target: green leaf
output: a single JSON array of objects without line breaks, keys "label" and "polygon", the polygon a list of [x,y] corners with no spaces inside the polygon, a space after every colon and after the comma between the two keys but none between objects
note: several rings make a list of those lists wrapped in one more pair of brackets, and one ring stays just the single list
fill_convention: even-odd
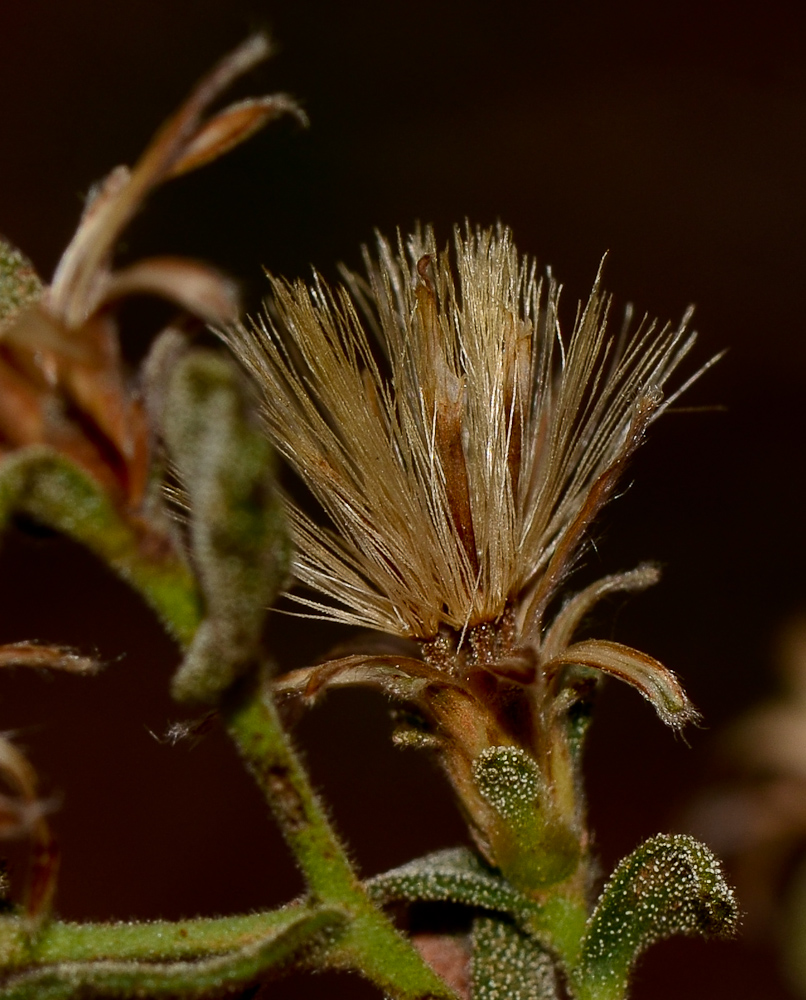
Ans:
[{"label": "green leaf", "polygon": [[511,918],[520,929],[540,943],[542,947],[568,964],[578,955],[579,944],[587,913],[578,901],[559,894],[550,895],[544,902],[538,903],[520,892],[498,872],[488,866],[472,851],[463,847],[436,852],[368,880],[365,885],[371,898],[382,905],[395,901],[418,902],[446,902],[499,913]]},{"label": "green leaf", "polygon": [[620,863],[606,884],[588,922],[579,964],[573,973],[574,995],[580,1000],[622,1000],[627,994],[629,977],[637,957],[653,943],[675,935],[728,936],[736,930],[738,915],[737,901],[725,880],[718,860],[706,846],[686,835],[659,835],[648,840]]},{"label": "green leaf", "polygon": [[[247,940],[235,949],[215,955],[208,939],[210,929],[219,933],[228,918],[221,921],[191,921],[181,925],[160,924],[122,925],[57,925],[46,933],[34,951],[44,957],[44,964],[13,972],[0,986],[0,1000],[69,1000],[73,998],[137,998],[189,1000],[209,996],[211,992],[241,988],[277,974],[311,949],[327,943],[343,930],[346,920],[344,912],[330,907],[313,910],[291,908],[268,915],[257,915],[253,918],[233,918],[233,922],[268,920],[269,926],[246,935]],[[82,951],[97,956],[100,948],[107,956],[79,960]],[[174,956],[177,950],[190,956],[181,960],[165,960],[166,955]]]},{"label": "green leaf", "polygon": [[558,814],[550,791],[546,786],[536,762],[524,749],[511,746],[492,746],[484,750],[473,763],[473,775],[480,792],[501,820],[488,831],[495,860],[507,879],[524,892],[539,892],[564,880],[573,873],[579,862],[580,848],[578,839]]},{"label": "green leaf", "polygon": [[448,902],[516,915],[524,921],[528,921],[532,910],[531,902],[497,873],[485,865],[473,852],[466,848],[456,848],[436,852],[374,877],[365,883],[369,895],[380,904],[401,900],[412,902]]},{"label": "green leaf", "polygon": [[555,1000],[559,996],[554,966],[550,956],[535,939],[523,933],[512,922],[495,917],[479,916],[473,923],[473,951],[472,994],[473,1000]]},{"label": "green leaf", "polygon": [[230,360],[212,351],[198,350],[181,357],[171,378],[163,415],[165,437],[189,503],[191,549],[205,599],[206,615],[173,682],[173,693],[178,699],[213,703],[254,661],[259,650],[265,615],[286,579],[290,553],[279,497],[275,486],[273,454],[265,435],[252,419],[250,399],[240,373]]}]

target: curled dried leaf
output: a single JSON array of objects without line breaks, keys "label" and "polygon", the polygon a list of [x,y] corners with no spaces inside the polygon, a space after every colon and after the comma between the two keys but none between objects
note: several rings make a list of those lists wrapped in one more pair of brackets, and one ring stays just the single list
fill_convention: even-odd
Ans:
[{"label": "curled dried leaf", "polygon": [[212,103],[237,78],[269,55],[269,43],[263,35],[255,35],[226,56],[201,80],[178,111],[163,125],[132,169],[120,165],[92,190],[76,233],[61,258],[50,286],[44,289],[25,258],[0,239],[0,451],[36,444],[49,445],[84,469],[112,495],[116,505],[140,516],[150,470],[153,433],[137,393],[132,387],[120,353],[115,309],[122,298],[137,294],[155,295],[177,304],[182,311],[205,323],[220,325],[234,322],[240,305],[235,284],[205,264],[171,257],[151,258],[114,272],[112,258],[120,235],[155,187],[175,176],[204,165],[247,138],[275,117],[287,112],[305,118],[290,98],[282,94],[240,101],[204,120]]},{"label": "curled dried leaf", "polygon": [[549,628],[542,644],[541,651],[547,661],[556,657],[570,644],[574,634],[590,610],[607,595],[619,592],[634,592],[643,590],[657,583],[660,577],[660,570],[652,564],[643,563],[631,571],[606,576],[593,583],[567,601]]},{"label": "curled dried leaf", "polygon": [[[44,813],[44,809],[37,796],[37,781],[34,769],[19,749],[7,738],[0,736],[0,776],[13,791],[15,797],[3,796],[3,820],[0,829],[0,834],[6,838],[30,835]],[[16,824],[12,819],[16,816]]]},{"label": "curled dried leaf", "polygon": [[459,686],[442,672],[420,660],[409,657],[351,655],[311,667],[293,671],[278,678],[273,682],[273,691],[280,697],[300,697],[312,704],[326,689],[359,686],[372,688],[401,701],[416,701],[430,683],[442,687]]},{"label": "curled dried leaf", "polygon": [[168,178],[204,126],[202,116],[212,102],[235,80],[269,55],[269,43],[263,35],[254,35],[222,59],[214,69],[202,79],[176,114],[162,126],[129,175],[124,175],[118,168],[103,185],[59,263],[50,291],[49,303],[51,308],[71,328],[80,327],[97,305],[98,276],[106,270],[119,235],[136,213],[149,193]]}]

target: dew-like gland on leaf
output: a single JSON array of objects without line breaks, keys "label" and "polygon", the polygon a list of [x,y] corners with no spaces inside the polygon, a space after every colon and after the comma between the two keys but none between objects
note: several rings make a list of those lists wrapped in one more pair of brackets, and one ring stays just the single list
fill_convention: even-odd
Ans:
[{"label": "dew-like gland on leaf", "polygon": [[508,921],[487,917],[478,917],[474,923],[473,937],[474,943],[473,1000],[553,1000],[557,995],[557,984],[552,960],[546,951],[532,938],[522,933]]},{"label": "dew-like gland on leaf", "polygon": [[485,749],[473,763],[473,774],[482,796],[503,818],[513,818],[522,815],[535,806],[540,786],[540,776],[537,764],[524,750],[516,747],[496,746]]}]

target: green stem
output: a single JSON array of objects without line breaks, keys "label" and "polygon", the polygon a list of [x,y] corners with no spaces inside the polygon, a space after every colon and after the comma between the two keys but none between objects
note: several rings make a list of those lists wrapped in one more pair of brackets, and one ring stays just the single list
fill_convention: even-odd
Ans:
[{"label": "green stem", "polygon": [[113,959],[123,961],[177,961],[226,953],[255,943],[284,928],[311,911],[310,907],[298,902],[278,910],[218,918],[197,918],[188,920],[121,923],[75,923],[56,921],[46,926],[36,939],[33,948],[37,962],[45,964]]},{"label": "green stem", "polygon": [[[298,905],[280,910],[243,917],[135,924],[70,924],[55,922],[17,951],[13,968],[0,987],[1,1000],[67,1000],[78,997],[130,998],[134,996],[186,1000],[197,1000],[214,992],[241,987],[273,975],[338,934],[345,924],[345,915],[337,910]],[[2,927],[5,936],[14,938],[19,921],[11,920]]]},{"label": "green stem", "polygon": [[[308,882],[312,904],[337,909],[348,923],[323,956],[326,965],[359,970],[390,995],[401,1000],[454,997],[451,991],[424,962],[414,948],[368,898],[310,783],[282,728],[269,692],[245,682],[233,688],[222,709],[230,732],[248,766],[257,779]],[[33,448],[7,459],[0,475],[0,524],[15,511],[22,511],[82,542],[142,593],[183,647],[191,642],[201,619],[199,592],[186,566],[172,554],[164,560],[142,550],[142,542],[131,524],[119,514],[101,488],[82,469],[47,448]],[[136,978],[132,962],[122,968],[118,937],[102,969],[94,959],[83,963],[67,950],[62,960],[52,959],[65,969],[64,975],[53,965],[41,965],[40,946],[15,949],[8,966],[35,963],[40,967],[15,973],[15,992],[0,992],[1,997],[61,997],[95,989],[92,983],[103,982],[109,995],[131,995],[133,981],[140,992],[151,990]],[[197,955],[195,964],[211,962],[209,983],[228,973],[230,959],[225,955],[203,960]],[[190,982],[191,969],[165,968],[165,982]],[[250,954],[247,963],[250,969],[267,960]],[[207,982],[206,973],[199,965],[197,982]],[[157,982],[156,968],[147,974]]]},{"label": "green stem", "polygon": [[254,682],[238,686],[223,705],[222,711],[227,727],[245,762],[267,798],[277,821],[306,878],[313,900],[321,905],[342,907],[352,917],[351,922],[323,958],[327,965],[360,971],[388,994],[403,1000],[423,1000],[427,998],[453,998],[452,992],[424,962],[414,948],[368,898],[280,722],[275,705],[265,683],[255,686]]}]

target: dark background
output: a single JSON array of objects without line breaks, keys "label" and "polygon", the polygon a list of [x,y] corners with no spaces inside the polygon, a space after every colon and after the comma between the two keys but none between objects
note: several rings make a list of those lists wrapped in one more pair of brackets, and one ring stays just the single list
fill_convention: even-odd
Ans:
[{"label": "dark background", "polygon": [[[694,301],[699,362],[727,346],[728,355],[687,396],[688,405],[713,409],[664,417],[630,471],[633,484],[608,512],[585,572],[612,572],[651,557],[664,565],[664,581],[652,592],[602,611],[599,634],[637,645],[676,669],[705,718],[705,726],[676,741],[632,691],[610,686],[594,728],[589,768],[593,818],[605,871],[644,836],[680,825],[686,803],[707,777],[714,739],[724,724],[774,689],[772,643],[783,621],[806,606],[806,532],[801,515],[806,354],[802,277],[806,268],[806,12],[801,4],[536,2],[435,0],[432,4],[150,0],[66,3],[32,0],[0,9],[0,229],[49,276],[76,223],[88,185],[120,162],[132,163],[155,129],[209,65],[253,28],[268,27],[279,42],[279,55],[236,88],[236,95],[285,89],[300,98],[312,120],[310,131],[280,122],[224,161],[160,191],[127,234],[121,260],[153,252],[186,253],[216,262],[239,278],[253,307],[263,293],[262,265],[286,275],[305,274],[311,262],[331,276],[338,259],[354,265],[371,231],[431,220],[446,240],[454,222],[511,224],[520,249],[551,265],[565,286],[566,323],[589,289],[603,251],[610,251],[604,275],[618,314],[626,303],[673,321]],[[141,918],[223,913],[281,903],[302,888],[258,797],[220,732],[192,751],[153,739],[180,715],[165,693],[177,653],[145,608],[86,554],[65,541],[18,530],[3,544],[1,640],[42,639],[98,652],[111,665],[98,680],[17,673],[0,677],[3,727],[15,731],[61,806],[55,821],[65,854],[57,908],[68,919]],[[427,760],[389,749],[385,705],[367,695],[338,695],[307,719],[299,732],[316,780],[333,799],[335,817],[367,875],[462,838],[462,825]],[[763,932],[734,944],[668,943],[652,951],[641,967],[635,998],[786,998]],[[274,625],[291,666],[322,656],[341,635],[282,618]],[[322,977],[277,984],[269,995],[280,997],[372,996],[361,983]],[[135,330],[126,345],[134,357],[144,346]]]}]

